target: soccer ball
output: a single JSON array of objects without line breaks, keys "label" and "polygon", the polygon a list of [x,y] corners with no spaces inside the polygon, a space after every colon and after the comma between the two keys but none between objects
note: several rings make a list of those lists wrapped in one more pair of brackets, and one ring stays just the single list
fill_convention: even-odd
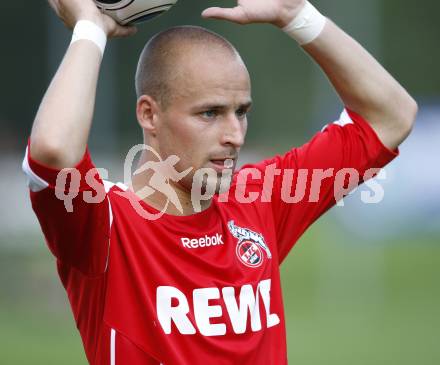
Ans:
[{"label": "soccer ball", "polygon": [[106,14],[110,16],[122,25],[128,25],[142,22],[153,18],[170,9],[178,0],[95,0],[95,2],[100,9]]}]

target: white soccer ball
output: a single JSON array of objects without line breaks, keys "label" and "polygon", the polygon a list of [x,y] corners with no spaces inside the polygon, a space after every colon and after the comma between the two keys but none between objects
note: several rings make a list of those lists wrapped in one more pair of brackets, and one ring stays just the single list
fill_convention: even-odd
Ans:
[{"label": "white soccer ball", "polygon": [[106,14],[110,16],[118,22],[119,24],[126,25],[142,22],[150,19],[170,9],[178,0],[95,0],[95,2],[100,9]]}]

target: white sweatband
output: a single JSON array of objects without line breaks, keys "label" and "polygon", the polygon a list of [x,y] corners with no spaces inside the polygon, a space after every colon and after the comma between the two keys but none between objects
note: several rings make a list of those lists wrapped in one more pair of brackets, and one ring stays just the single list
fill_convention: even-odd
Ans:
[{"label": "white sweatband", "polygon": [[82,40],[88,40],[94,43],[100,50],[103,56],[107,41],[107,36],[103,29],[91,21],[85,20],[79,20],[76,24],[73,33],[72,37],[71,44],[77,41]]},{"label": "white sweatband", "polygon": [[295,39],[300,45],[304,45],[311,42],[320,35],[326,23],[326,17],[321,14],[312,4],[306,1],[305,5],[301,11],[297,15],[287,26],[283,28],[283,31],[291,37]]}]

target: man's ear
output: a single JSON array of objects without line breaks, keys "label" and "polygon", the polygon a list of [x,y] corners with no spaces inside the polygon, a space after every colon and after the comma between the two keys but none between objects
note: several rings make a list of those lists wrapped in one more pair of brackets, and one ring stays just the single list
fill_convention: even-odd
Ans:
[{"label": "man's ear", "polygon": [[138,122],[144,131],[148,134],[155,136],[157,129],[158,115],[160,111],[160,107],[156,101],[151,96],[147,95],[143,95],[138,98],[137,103],[136,113]]}]

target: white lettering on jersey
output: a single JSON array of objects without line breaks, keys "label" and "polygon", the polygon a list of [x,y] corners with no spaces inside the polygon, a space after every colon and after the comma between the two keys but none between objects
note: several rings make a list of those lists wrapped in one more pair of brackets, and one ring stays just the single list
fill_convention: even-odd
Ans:
[{"label": "white lettering on jersey", "polygon": [[251,327],[253,332],[261,330],[261,323],[258,296],[258,287],[257,290],[257,295],[254,295],[253,289],[251,285],[244,285],[241,289],[239,299],[240,303],[239,308],[235,296],[235,292],[233,287],[226,287],[222,289],[223,298],[235,333],[240,334],[245,333],[247,325],[248,315],[250,312],[251,320]]},{"label": "white lettering on jersey", "polygon": [[260,282],[258,288],[260,292],[261,297],[262,297],[265,308],[267,321],[267,327],[269,328],[279,324],[280,320],[277,314],[273,313],[270,313],[270,298],[271,282],[269,278],[268,280],[264,280]]},{"label": "white lettering on jersey", "polygon": [[[157,314],[160,323],[166,334],[171,334],[171,322],[173,321],[176,325],[180,333],[185,334],[195,334],[196,330],[192,325],[187,316],[189,309],[188,301],[183,293],[179,290],[171,286],[161,286],[157,288],[156,298]],[[173,298],[177,298],[179,305],[172,307],[171,303]]]},{"label": "white lettering on jersey", "polygon": [[[210,318],[218,318],[223,316],[221,305],[210,304],[209,300],[223,300],[235,334],[241,334],[246,332],[248,319],[250,314],[251,331],[255,332],[261,330],[262,326],[259,302],[260,296],[265,307],[266,323],[268,328],[278,325],[280,320],[278,315],[270,312],[270,300],[271,278],[259,282],[255,294],[251,284],[241,286],[238,305],[234,287],[224,287],[221,291],[217,288],[200,288],[193,290],[193,307],[195,323],[199,332],[205,336],[221,336],[226,334],[226,323],[210,323]],[[197,331],[187,316],[190,310],[188,299],[183,292],[171,286],[161,286],[157,288],[156,308],[158,319],[165,333],[171,335],[173,321],[177,329],[183,335],[193,334]],[[176,300],[179,304],[173,306]]]},{"label": "white lettering on jersey", "polygon": [[197,239],[183,238],[181,238],[181,242],[183,246],[183,247],[188,248],[211,247],[210,246],[222,245],[224,244],[223,240],[222,235],[217,233],[213,236],[209,237],[205,235],[205,236]]},{"label": "white lettering on jersey", "polygon": [[222,309],[220,305],[209,305],[209,300],[214,299],[220,299],[219,288],[203,288],[201,289],[195,289],[193,292],[194,313],[197,326],[201,334],[205,336],[218,336],[226,334],[226,325],[222,323],[214,324],[210,324],[210,318],[215,317],[222,317]]}]

